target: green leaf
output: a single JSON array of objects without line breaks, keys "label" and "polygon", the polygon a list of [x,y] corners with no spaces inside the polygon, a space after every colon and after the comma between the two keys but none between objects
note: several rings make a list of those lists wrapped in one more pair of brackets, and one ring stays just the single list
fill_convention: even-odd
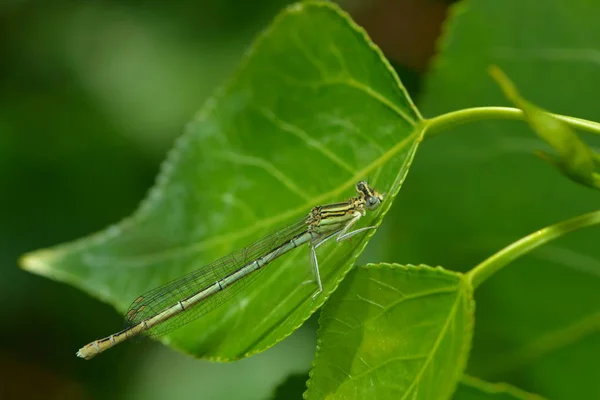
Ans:
[{"label": "green leaf", "polygon": [[544,110],[538,107],[521,97],[515,86],[503,72],[498,67],[491,67],[490,73],[498,83],[508,99],[523,111],[527,121],[536,134],[554,148],[558,154],[558,158],[539,150],[538,155],[544,160],[555,165],[568,177],[574,181],[590,187],[600,189],[600,175],[595,172],[598,157],[570,128],[567,124],[554,117]]},{"label": "green leaf", "polygon": [[[600,193],[572,183],[542,163],[530,153],[541,145],[524,122],[486,121],[461,126],[426,141],[420,150],[398,204],[386,217],[379,232],[386,232],[378,259],[419,261],[465,272],[507,245],[540,228],[599,208]],[[469,373],[491,381],[504,381],[552,399],[600,399],[600,369],[594,368],[600,349],[600,270],[599,257],[600,229],[590,229],[560,239],[517,261],[481,285],[476,292],[477,309],[475,333],[468,369]],[[600,81],[600,69],[595,61],[595,38],[600,37],[600,25],[597,20],[600,4],[583,0],[547,3],[530,0],[480,0],[457,3],[440,40],[441,49],[427,76],[418,106],[424,115],[433,116],[467,107],[509,104],[486,72],[490,64],[498,65],[518,83],[521,91],[538,100],[541,106],[558,113],[600,122],[598,89],[594,82]],[[585,139],[593,149],[600,146],[599,137],[590,135]]]},{"label": "green leaf", "polygon": [[[387,196],[380,213],[363,218],[366,225],[378,224],[390,206],[405,177],[417,147],[419,115],[392,69],[379,51],[349,17],[330,3],[304,3],[287,8],[259,37],[232,81],[205,105],[165,160],[155,185],[132,217],[102,232],[76,242],[28,254],[21,262],[27,270],[72,284],[109,303],[123,313],[138,295],[209,263],[308,213],[313,206],[343,200],[354,195],[353,186],[359,179],[367,179]],[[195,356],[228,361],[265,350],[298,328],[333,292],[373,233],[356,237],[352,243],[328,244],[319,248],[321,273],[325,292],[315,301],[311,300],[316,286],[300,284],[311,278],[308,251],[300,249],[276,261],[261,274],[259,282],[243,290],[234,301],[166,336],[162,341]],[[112,333],[111,326],[99,336]]]},{"label": "green leaf", "polygon": [[351,398],[396,399],[424,399],[441,400],[450,398],[463,371],[471,344],[474,307],[471,287],[461,274],[425,266],[403,266],[395,264],[371,264],[353,271],[329,300],[321,313],[317,353],[310,376],[307,399],[347,399]]},{"label": "green leaf", "polygon": [[461,380],[453,397],[453,400],[543,400],[543,398],[537,395],[525,392],[513,386],[502,383],[491,383],[466,375]]}]

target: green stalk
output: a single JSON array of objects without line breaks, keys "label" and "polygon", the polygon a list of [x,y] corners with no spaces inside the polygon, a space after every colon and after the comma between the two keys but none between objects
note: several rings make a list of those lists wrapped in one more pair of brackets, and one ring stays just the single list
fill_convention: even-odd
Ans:
[{"label": "green stalk", "polygon": [[492,275],[516,259],[553,240],[563,236],[571,232],[595,225],[600,224],[600,211],[593,211],[547,227],[537,231],[515,242],[496,253],[476,266],[467,273],[466,276],[473,286],[473,289],[477,287]]},{"label": "green stalk", "polygon": [[[426,138],[430,136],[438,134],[451,128],[457,126],[470,122],[495,119],[510,120],[525,120],[525,116],[522,110],[516,108],[504,107],[478,107],[459,110],[440,115],[430,119],[427,119],[422,122],[423,126],[426,131],[425,136]],[[558,114],[548,113],[552,116],[566,123],[573,128],[587,132],[600,135],[600,123]]]}]

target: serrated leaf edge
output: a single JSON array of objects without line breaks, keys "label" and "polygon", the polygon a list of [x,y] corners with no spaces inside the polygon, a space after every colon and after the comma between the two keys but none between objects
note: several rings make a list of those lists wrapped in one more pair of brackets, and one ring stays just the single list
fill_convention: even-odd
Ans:
[{"label": "serrated leaf edge", "polygon": [[[426,271],[429,273],[433,272],[441,276],[458,278],[458,283],[457,288],[466,295],[465,302],[466,310],[470,317],[465,327],[462,347],[455,371],[455,376],[453,380],[453,387],[448,394],[449,399],[455,391],[466,367],[472,344],[474,324],[475,303],[473,296],[474,290],[470,283],[462,273],[445,269],[440,266],[433,267],[423,264],[414,265],[410,264],[382,263],[371,263],[358,267],[360,269],[368,269],[372,268],[387,269],[399,269],[405,271],[410,271],[421,272]],[[323,328],[323,325],[319,319],[319,327],[317,331],[317,353],[314,358],[308,375],[307,388],[303,395],[303,399],[308,399],[308,395],[320,345],[321,332]],[[460,303],[460,295],[457,296],[456,304]],[[410,386],[406,393],[409,394]]]}]

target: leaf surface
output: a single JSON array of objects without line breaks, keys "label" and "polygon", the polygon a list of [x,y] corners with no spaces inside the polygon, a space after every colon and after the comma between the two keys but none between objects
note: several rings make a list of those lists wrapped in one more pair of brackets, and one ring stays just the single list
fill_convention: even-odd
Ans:
[{"label": "leaf surface", "polygon": [[307,399],[347,399],[351,398],[396,399],[424,399],[441,400],[450,398],[463,371],[471,344],[474,306],[471,287],[461,274],[424,266],[403,266],[395,264],[371,264],[353,271],[326,304],[321,314],[317,353],[308,385]]},{"label": "leaf surface", "polygon": [[[416,151],[420,116],[392,69],[361,29],[333,5],[326,3],[305,3],[287,8],[259,37],[230,83],[205,104],[168,156],[154,186],[136,212],[126,220],[95,235],[67,244],[29,254],[22,261],[26,269],[78,287],[124,311],[137,296],[209,263],[307,214],[314,205],[342,201],[354,195],[354,183],[365,178],[387,197],[378,214],[369,214],[360,225],[379,224],[399,189]],[[259,281],[243,290],[229,304],[165,336],[163,341],[190,354],[213,359],[232,360],[264,350],[291,333],[321,305],[345,275],[373,232],[339,245],[327,244],[318,249],[324,292],[313,302],[314,285],[301,285],[312,276],[305,247],[282,257],[261,273]],[[98,336],[106,336],[118,327],[109,327]]]}]

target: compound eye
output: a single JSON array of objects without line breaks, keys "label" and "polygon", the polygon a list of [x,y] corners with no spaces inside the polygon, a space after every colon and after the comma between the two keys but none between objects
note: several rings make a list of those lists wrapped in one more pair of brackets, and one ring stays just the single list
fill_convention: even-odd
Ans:
[{"label": "compound eye", "polygon": [[369,196],[366,203],[367,208],[372,209],[373,209],[379,206],[380,202],[380,199],[374,196]]}]

